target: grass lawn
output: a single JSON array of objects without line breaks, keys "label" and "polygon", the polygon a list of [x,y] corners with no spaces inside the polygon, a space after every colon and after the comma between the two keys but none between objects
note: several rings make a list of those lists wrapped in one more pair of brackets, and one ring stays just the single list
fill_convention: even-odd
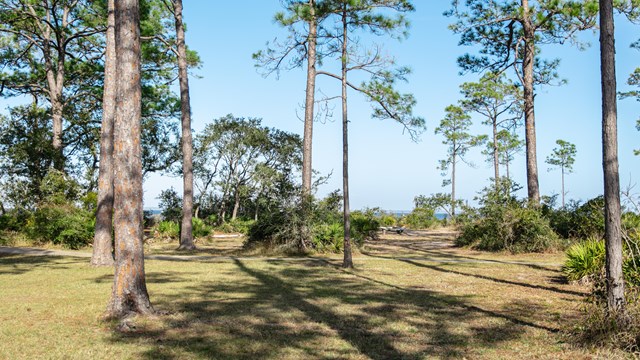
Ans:
[{"label": "grass lawn", "polygon": [[[115,324],[101,320],[110,294],[113,270],[90,268],[87,258],[40,256],[0,256],[0,359],[397,359],[443,358],[448,359],[574,359],[613,358],[622,354],[580,348],[567,343],[565,333],[577,323],[586,289],[564,282],[559,269],[563,254],[519,255],[477,253],[448,246],[446,235],[392,236],[369,243],[355,259],[356,270],[341,270],[339,256],[296,259],[252,257],[203,257],[196,261],[146,260],[147,283],[153,307],[169,314],[146,319],[135,319],[135,329],[127,333],[117,333]],[[192,255],[230,255],[242,239],[223,239],[201,249]],[[161,255],[174,254],[167,245],[157,244],[148,252]]]}]

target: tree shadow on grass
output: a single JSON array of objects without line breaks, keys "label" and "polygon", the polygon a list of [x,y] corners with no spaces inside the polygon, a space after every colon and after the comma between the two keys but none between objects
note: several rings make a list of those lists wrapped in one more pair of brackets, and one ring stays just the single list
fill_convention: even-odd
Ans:
[{"label": "tree shadow on grass", "polygon": [[[422,290],[408,289],[353,273],[336,271],[330,263],[308,267],[288,264],[247,262],[236,259],[234,263],[242,276],[242,281],[230,281],[223,278],[201,282],[185,288],[178,294],[162,294],[155,297],[155,304],[171,311],[171,315],[159,318],[153,325],[141,327],[130,333],[113,333],[112,341],[134,343],[147,346],[144,357],[151,359],[177,359],[183,357],[223,359],[328,358],[415,359],[432,356],[451,359],[473,356],[474,349],[491,348],[503,342],[523,337],[530,327],[540,331],[553,332],[557,330],[536,324],[541,316],[535,312],[527,313],[528,322],[503,313],[511,313],[513,309],[509,308],[499,313],[485,310],[471,304],[464,298]],[[532,308],[526,304],[517,304],[516,308]]]},{"label": "tree shadow on grass", "polygon": [[522,287],[549,291],[567,295],[572,295],[582,297],[587,293],[568,290],[566,290],[551,286],[546,286],[508,280],[482,275],[463,272],[451,269],[447,269],[436,265],[431,265],[407,259],[400,259],[400,261],[419,267],[427,268],[436,271],[471,277],[503,284],[519,286]]},{"label": "tree shadow on grass", "polygon": [[79,264],[87,264],[86,259],[80,258],[61,257],[55,256],[38,256],[24,255],[0,254],[0,275],[21,275],[35,270],[46,269],[54,269],[59,270],[68,269]]}]

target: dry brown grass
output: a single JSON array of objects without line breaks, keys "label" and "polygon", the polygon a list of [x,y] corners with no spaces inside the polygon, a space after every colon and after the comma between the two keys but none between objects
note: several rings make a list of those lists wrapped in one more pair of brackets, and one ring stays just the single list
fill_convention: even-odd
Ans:
[{"label": "dry brown grass", "polygon": [[[135,320],[136,329],[128,333],[117,333],[114,324],[99,320],[108,299],[112,278],[111,269],[93,269],[86,264],[88,259],[14,256],[0,257],[0,302],[4,305],[0,317],[0,359],[203,359],[463,359],[571,359],[612,358],[623,355],[605,350],[583,349],[567,344],[564,331],[576,324],[586,288],[564,282],[559,271],[562,254],[527,255],[489,254],[454,248],[444,235],[421,236],[392,236],[370,242],[355,259],[356,269],[347,271],[340,268],[340,256],[289,259],[245,256],[238,250],[241,239],[220,239],[190,255],[204,255],[197,261],[147,260],[148,289],[155,307],[170,314],[152,318]],[[154,244],[149,252],[162,255],[174,254],[175,244]]]}]

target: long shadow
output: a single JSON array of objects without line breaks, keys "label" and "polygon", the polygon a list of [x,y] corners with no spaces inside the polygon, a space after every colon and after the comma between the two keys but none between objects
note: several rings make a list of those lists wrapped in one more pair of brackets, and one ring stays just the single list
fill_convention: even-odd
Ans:
[{"label": "long shadow", "polygon": [[348,316],[339,316],[311,303],[297,293],[295,288],[278,278],[258,271],[247,268],[241,261],[235,259],[235,263],[241,271],[259,280],[264,286],[269,287],[275,290],[279,293],[286,294],[290,305],[301,311],[314,322],[323,323],[338,333],[340,337],[348,342],[355,347],[362,353],[373,359],[401,359],[399,358],[412,359],[414,357],[401,353],[394,348],[387,338],[378,335],[370,331],[363,326],[364,320],[361,316],[352,315]]},{"label": "long shadow", "polygon": [[[531,302],[508,304],[501,310],[489,311],[468,303],[464,298],[436,293],[426,290],[408,289],[349,271],[334,271],[334,265],[329,262],[321,266],[316,261],[312,267],[270,262],[248,264],[237,258],[234,263],[244,276],[240,282],[222,276],[185,287],[178,293],[172,292],[156,295],[154,305],[170,310],[174,315],[161,318],[161,326],[139,329],[129,334],[114,332],[112,340],[150,346],[142,355],[150,359],[179,359],[187,353],[200,358],[234,359],[313,358],[350,358],[364,355],[373,359],[415,359],[433,356],[446,359],[456,359],[472,356],[474,349],[491,348],[502,342],[523,337],[527,326],[552,333],[558,330],[537,324],[541,311],[528,314],[530,321],[519,320],[522,309],[536,309],[536,304]],[[396,332],[394,325],[398,321],[416,329],[414,333]],[[349,346],[336,345],[335,340],[341,340]],[[499,324],[486,318],[502,319]],[[464,325],[478,323],[487,325]]]},{"label": "long shadow", "polygon": [[[473,305],[463,304],[457,304],[460,306],[472,311],[478,312],[493,317],[501,318],[516,324],[544,330],[553,333],[559,332],[559,329],[533,323],[507,315],[487,310]],[[414,290],[391,284],[365,276],[360,274],[349,272],[350,276],[351,275],[370,282],[387,287],[402,291],[410,295],[423,292],[423,290]],[[340,271],[346,272],[347,271],[333,264],[329,264]]]},{"label": "long shadow", "polygon": [[[463,259],[493,263],[528,267],[533,269],[540,270],[559,272],[558,269],[536,264],[527,263],[514,261],[514,262],[503,261],[491,259],[482,259],[439,251],[435,249],[426,249],[409,244],[394,243],[393,245],[402,248],[416,252],[427,254],[433,256],[438,256],[449,259]],[[362,253],[368,256],[380,257],[382,256],[376,255],[372,252],[363,251]],[[392,259],[393,257],[383,257]]]},{"label": "long shadow", "polygon": [[483,275],[467,273],[450,269],[444,269],[438,266],[421,263],[408,259],[401,259],[397,260],[419,267],[427,268],[433,270],[445,273],[449,273],[464,276],[472,277],[493,282],[530,288],[544,290],[568,295],[572,295],[582,297],[586,295],[586,293],[568,290],[561,289],[554,287],[545,286],[525,283],[501,279]]},{"label": "long shadow", "polygon": [[28,272],[44,268],[53,269],[70,269],[69,265],[86,264],[86,259],[57,256],[36,256],[26,255],[0,254],[0,275],[18,275],[28,273]]}]

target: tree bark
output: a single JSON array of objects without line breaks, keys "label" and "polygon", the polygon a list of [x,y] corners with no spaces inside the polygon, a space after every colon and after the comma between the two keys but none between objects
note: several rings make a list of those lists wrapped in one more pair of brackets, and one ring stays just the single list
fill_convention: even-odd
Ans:
[{"label": "tree bark", "polygon": [[565,174],[564,167],[565,166],[561,167],[561,178],[562,204],[562,208],[565,209]]},{"label": "tree bark", "polygon": [[[456,162],[457,162],[455,150],[452,156],[452,173],[451,184],[452,188],[451,197],[452,202],[451,203],[451,215],[454,219],[456,214],[455,211],[456,193],[455,189],[456,175]],[[455,147],[455,141],[454,143],[454,149]]]},{"label": "tree bark", "polygon": [[343,246],[344,250],[343,268],[354,268],[352,257],[350,230],[351,225],[350,220],[349,187],[348,158],[348,122],[347,99],[347,80],[348,48],[347,6],[346,2],[343,6],[342,18],[343,28],[342,59],[342,117],[343,139],[343,202],[344,210],[343,214],[344,218],[344,242]]},{"label": "tree bark", "polygon": [[183,162],[183,198],[182,221],[179,250],[192,250],[196,248],[193,239],[193,226],[192,222],[193,204],[193,144],[191,126],[191,118],[190,97],[188,75],[186,46],[185,43],[185,35],[182,12],[183,10],[182,0],[173,0],[178,56],[179,80],[180,85],[181,103],[182,142]]},{"label": "tree bark", "polygon": [[115,37],[115,0],[108,0],[108,25],[106,33],[105,70],[103,98],[103,115],[101,128],[99,174],[98,185],[98,194],[93,252],[91,260],[91,266],[110,266],[114,264],[112,239],[113,209],[113,144],[116,98],[116,60]]},{"label": "tree bark", "polygon": [[234,207],[233,207],[231,220],[233,221],[236,220],[239,208],[240,202],[240,192],[239,188],[237,188],[234,195]]},{"label": "tree bark", "polygon": [[312,145],[313,131],[315,92],[316,68],[317,23],[315,11],[315,0],[309,0],[310,18],[308,22],[309,26],[307,62],[308,62],[306,91],[305,110],[303,145],[303,164],[302,169],[303,197],[305,198],[311,195],[312,175]]},{"label": "tree bark", "polygon": [[117,90],[116,116],[114,136],[114,209],[115,247],[115,274],[111,298],[107,310],[109,315],[117,318],[125,316],[131,313],[150,314],[154,312],[147,293],[144,265],[143,232],[141,140],[141,83],[139,15],[139,7],[138,0],[118,0],[116,4],[115,18],[116,22]]},{"label": "tree bark", "polygon": [[492,123],[493,133],[493,150],[494,180],[494,184],[497,192],[499,190],[499,177],[500,179],[499,170],[499,159],[498,144],[498,140],[497,119],[493,119]]},{"label": "tree bark", "polygon": [[523,25],[525,44],[523,58],[522,70],[524,82],[524,104],[525,126],[526,154],[527,178],[528,197],[530,202],[535,206],[539,206],[540,199],[537,162],[536,139],[534,105],[534,70],[535,48],[535,30],[533,26],[529,9],[528,0],[522,0],[523,14],[522,27]]},{"label": "tree bark", "polygon": [[607,289],[607,309],[610,316],[618,317],[624,314],[625,306],[624,283],[622,269],[621,212],[620,205],[620,192],[617,141],[617,104],[615,62],[615,46],[613,8],[612,0],[600,0],[600,43],[601,65],[602,105],[602,132],[605,214],[606,269]]}]

